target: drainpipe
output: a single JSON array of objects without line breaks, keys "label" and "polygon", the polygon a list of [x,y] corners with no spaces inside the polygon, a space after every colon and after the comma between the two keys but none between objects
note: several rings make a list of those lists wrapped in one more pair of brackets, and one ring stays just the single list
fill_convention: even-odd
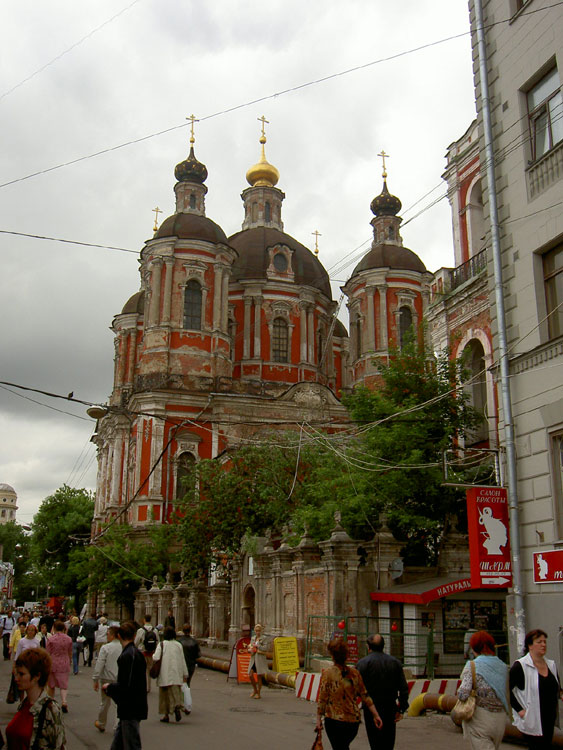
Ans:
[{"label": "drainpipe", "polygon": [[474,0],[476,19],[476,31],[481,89],[487,182],[490,207],[491,239],[494,274],[496,310],[497,314],[500,379],[504,417],[504,428],[506,452],[509,508],[510,519],[513,589],[517,644],[518,650],[523,654],[525,633],[525,614],[522,584],[519,517],[514,429],[510,389],[509,369],[503,287],[497,197],[496,188],[490,98],[487,71],[487,60],[483,18],[482,0]]}]

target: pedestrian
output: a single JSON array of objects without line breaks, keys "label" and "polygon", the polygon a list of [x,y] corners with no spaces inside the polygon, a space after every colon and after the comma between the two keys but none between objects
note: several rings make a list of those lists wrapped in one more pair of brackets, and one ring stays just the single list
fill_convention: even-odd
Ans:
[{"label": "pedestrian", "polygon": [[118,725],[115,732],[110,750],[141,750],[140,721],[147,718],[148,712],[146,681],[146,661],[134,644],[135,634],[135,625],[131,622],[125,622],[118,629],[117,635],[123,649],[118,659],[118,669],[117,680],[102,684],[102,690],[117,704]]},{"label": "pedestrian", "polygon": [[475,708],[472,718],[462,722],[464,737],[468,739],[472,750],[489,750],[498,749],[504,736],[506,725],[506,715],[510,715],[507,692],[508,667],[495,654],[496,645],[493,636],[485,631],[476,631],[470,638],[469,648],[473,651],[473,660],[468,660],[461,674],[461,682],[458,692],[458,700],[465,701],[469,698],[475,680]]},{"label": "pedestrian", "polygon": [[80,622],[78,616],[71,616],[71,624],[68,630],[67,635],[72,639],[72,658],[73,674],[77,675],[79,671],[80,654],[83,648],[83,642],[77,639],[82,637],[80,633]]},{"label": "pedestrian", "polygon": [[182,684],[188,680],[188,670],[185,660],[182,645],[176,640],[174,628],[165,626],[162,642],[158,645],[154,655],[154,663],[160,662],[160,670],[157,679],[157,685],[159,689],[159,713],[163,714],[162,722],[169,723],[169,714],[174,713],[177,722],[181,721],[181,712],[183,708],[183,700],[181,688]]},{"label": "pedestrian", "polygon": [[[88,657],[87,666],[91,667],[94,653],[95,641],[95,634],[98,629],[98,624],[95,612],[92,612],[88,618],[84,619],[82,626],[82,635],[86,638],[85,645],[88,649]],[[84,666],[86,666],[86,656],[84,653]]]},{"label": "pedestrian", "polygon": [[174,615],[172,609],[169,609],[166,617],[164,623],[164,627],[172,627],[176,633],[176,624]]},{"label": "pedestrian", "polygon": [[54,632],[47,641],[46,649],[50,656],[52,661],[48,684],[48,693],[53,698],[55,694],[55,688],[59,687],[61,698],[61,707],[64,714],[68,712],[67,696],[70,667],[72,659],[73,645],[72,639],[65,632],[65,627],[64,622],[60,620],[56,620],[53,627]]},{"label": "pedestrian", "polygon": [[122,652],[122,648],[121,643],[118,638],[118,626],[109,626],[107,633],[107,643],[101,646],[96,663],[93,678],[93,689],[100,692],[100,704],[98,712],[98,716],[94,723],[95,727],[102,733],[104,732],[107,724],[107,717],[111,702],[111,698],[102,690],[98,690],[100,685],[109,682],[116,682],[118,677],[118,659]]},{"label": "pedestrian", "polygon": [[107,642],[107,631],[108,633],[107,617],[101,616],[98,621],[98,628],[95,634],[95,654],[97,659],[100,650],[103,645]]},{"label": "pedestrian", "polygon": [[378,633],[367,638],[368,655],[359,660],[356,666],[362,677],[367,691],[374,703],[382,722],[382,726],[375,726],[368,715],[364,705],[364,714],[366,730],[371,750],[392,750],[395,743],[396,725],[402,718],[404,713],[408,708],[408,687],[400,661],[391,655],[384,653],[384,638]]},{"label": "pedestrian", "polygon": [[41,648],[46,648],[47,641],[52,637],[52,634],[47,632],[47,626],[44,622],[40,627],[40,631],[37,635],[38,641],[39,639],[39,644]]},{"label": "pedestrian", "polygon": [[33,648],[39,648],[40,644],[36,637],[37,633],[37,629],[34,625],[28,624],[26,628],[24,637],[20,638],[17,644],[15,658],[17,659],[23,651]]},{"label": "pedestrian", "polygon": [[51,609],[47,608],[45,612],[40,619],[39,628],[44,622],[47,626],[47,632],[51,633],[54,622],[54,617]]},{"label": "pedestrian", "polygon": [[187,684],[189,688],[191,685],[191,680],[196,668],[196,663],[201,654],[200,646],[198,642],[191,634],[191,627],[187,622],[183,627],[183,635],[178,638],[183,648],[186,665],[188,669],[188,675]]},{"label": "pedestrian", "polygon": [[266,673],[267,669],[267,661],[266,640],[263,634],[263,628],[261,624],[256,623],[254,629],[254,635],[251,639],[248,649],[250,657],[248,672],[253,689],[250,698],[261,699],[261,690],[263,677]]},{"label": "pedestrian", "polygon": [[152,617],[150,613],[145,613],[143,620],[143,624],[137,631],[135,638],[135,644],[145,657],[146,667],[146,672],[147,692],[150,692],[151,688],[150,670],[153,663],[153,657],[159,641],[158,632],[153,626],[151,621]]},{"label": "pedestrian", "polygon": [[9,650],[9,654],[12,661],[12,672],[10,684],[6,700],[7,703],[11,704],[16,702],[20,698],[16,680],[15,678],[16,674],[15,664],[17,647],[20,640],[25,636],[26,626],[25,622],[23,619],[18,622],[17,626],[13,628],[10,639]]},{"label": "pedestrian", "polygon": [[13,610],[9,608],[4,616],[3,615],[1,626],[2,630],[3,652],[4,660],[10,660],[9,645],[12,632],[16,627],[17,621],[13,614]]},{"label": "pedestrian", "polygon": [[59,706],[47,693],[44,689],[50,673],[51,659],[48,653],[42,648],[26,649],[16,660],[16,681],[20,692],[26,696],[19,706],[18,710],[6,728],[7,750],[62,750],[65,745],[65,731]]},{"label": "pedestrian", "polygon": [[317,719],[316,728],[319,733],[322,729],[322,719],[325,718],[325,729],[333,750],[349,750],[350,744],[356,737],[361,720],[360,701],[368,710],[371,715],[369,720],[381,728],[382,721],[373,702],[368,693],[358,670],[347,666],[348,649],[342,638],[338,637],[330,641],[327,648],[333,659],[333,666],[323,670],[320,683],[317,711]]},{"label": "pedestrian", "polygon": [[559,726],[559,700],[561,688],[555,662],[545,657],[547,646],[547,634],[538,627],[525,635],[525,655],[513,663],[510,672],[510,690],[514,724],[523,734],[531,750],[550,749],[555,725]]}]

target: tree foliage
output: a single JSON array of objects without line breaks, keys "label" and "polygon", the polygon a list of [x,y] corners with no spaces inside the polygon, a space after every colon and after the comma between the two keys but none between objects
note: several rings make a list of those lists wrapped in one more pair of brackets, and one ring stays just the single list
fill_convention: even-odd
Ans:
[{"label": "tree foliage", "polygon": [[[334,525],[334,511],[340,511],[343,525],[353,539],[371,539],[377,531],[382,512],[398,539],[404,542],[403,554],[407,563],[434,564],[447,513],[464,516],[463,493],[444,484],[442,464],[444,451],[450,451],[481,420],[461,388],[467,376],[463,363],[444,354],[435,358],[413,337],[399,350],[392,351],[388,364],[380,366],[381,383],[377,389],[358,388],[344,399],[356,428],[344,433],[322,434],[312,431],[272,436],[256,445],[232,451],[227,460],[201,461],[186,483],[180,530],[183,562],[189,574],[205,573],[216,554],[239,552],[242,536],[263,535],[267,529],[291,542],[296,542],[305,528],[315,540],[326,539]],[[460,468],[457,479],[468,481]]]},{"label": "tree foliage", "polygon": [[43,501],[33,520],[31,542],[31,564],[48,584],[52,595],[74,596],[76,603],[84,599],[88,586],[88,575],[87,556],[84,543],[90,533],[94,509],[94,502],[90,492],[84,489],[77,489],[64,485]]},{"label": "tree foliage", "polygon": [[12,593],[13,598],[19,601],[30,600],[32,591],[37,587],[28,575],[29,569],[29,561],[30,539],[21,526],[14,521],[10,521],[5,524],[0,525],[0,544],[3,548],[2,559],[8,562],[12,562],[14,566],[14,581]]}]

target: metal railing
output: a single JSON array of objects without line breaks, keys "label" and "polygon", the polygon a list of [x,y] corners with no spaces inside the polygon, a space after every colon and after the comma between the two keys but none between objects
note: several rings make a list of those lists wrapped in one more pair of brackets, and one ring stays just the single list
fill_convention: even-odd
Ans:
[{"label": "metal railing", "polygon": [[451,290],[455,289],[470,279],[480,274],[486,268],[487,260],[486,249],[483,249],[464,263],[452,270],[451,283]]}]

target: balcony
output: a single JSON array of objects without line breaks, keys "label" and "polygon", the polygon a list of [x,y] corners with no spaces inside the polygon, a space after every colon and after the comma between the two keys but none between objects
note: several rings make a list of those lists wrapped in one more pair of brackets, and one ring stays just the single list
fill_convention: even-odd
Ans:
[{"label": "balcony", "polygon": [[481,274],[486,269],[487,261],[486,249],[484,249],[477,254],[471,257],[469,260],[452,270],[451,275],[451,291],[459,287],[469,280]]},{"label": "balcony", "polygon": [[561,179],[563,175],[563,140],[526,170],[527,174],[528,195],[530,200],[536,197],[545,191],[554,183]]}]

